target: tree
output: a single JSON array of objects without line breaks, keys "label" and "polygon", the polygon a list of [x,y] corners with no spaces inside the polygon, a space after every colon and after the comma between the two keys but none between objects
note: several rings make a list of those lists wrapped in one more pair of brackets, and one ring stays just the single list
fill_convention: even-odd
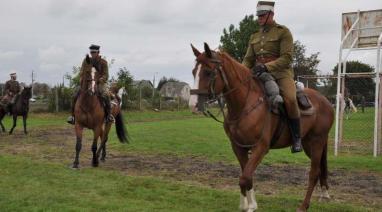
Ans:
[{"label": "tree", "polygon": [[238,61],[242,61],[245,55],[250,37],[259,27],[257,20],[255,20],[253,15],[246,15],[242,21],[241,20],[237,29],[232,23],[227,29],[223,29],[223,34],[220,39],[221,44],[221,48],[228,53]]},{"label": "tree", "polygon": [[[253,15],[247,15],[239,24],[237,29],[232,23],[227,29],[223,29],[223,34],[220,39],[221,43],[221,48],[228,53],[237,60],[241,62],[245,55],[250,37],[259,27],[257,20],[255,20]],[[292,66],[294,70],[296,77],[299,75],[316,75],[318,71],[317,66],[320,61],[318,58],[319,52],[306,56],[306,47],[297,40],[294,44],[294,52]],[[317,81],[315,80],[314,82],[310,83],[310,87],[316,87]]]},{"label": "tree", "polygon": [[117,82],[118,86],[123,87],[127,90],[130,88],[133,82],[133,77],[130,72],[126,67],[122,67],[124,68],[120,68],[118,73],[117,74]]},{"label": "tree", "polygon": [[[375,83],[372,78],[345,78],[345,94],[353,99],[354,103],[359,103],[363,95],[367,101],[374,101]],[[374,68],[367,64],[357,61],[348,61],[346,64],[346,72],[349,73],[372,72],[374,72]],[[331,87],[330,92],[331,95],[335,95],[337,86],[337,79],[330,79],[327,84]],[[338,63],[332,70],[333,73],[337,73],[338,69]]]},{"label": "tree", "polygon": [[[318,58],[319,52],[314,53],[309,56],[306,55],[306,46],[301,43],[301,42],[297,40],[297,41],[294,42],[294,51],[292,65],[296,80],[298,76],[305,75],[317,75],[318,71],[317,67],[320,61]],[[316,89],[318,84],[317,80],[313,80],[309,83],[309,87],[312,88]]]},{"label": "tree", "polygon": [[160,91],[160,90],[165,83],[170,82],[179,82],[179,80],[171,77],[170,78],[162,77],[158,83],[157,88],[158,91]]}]

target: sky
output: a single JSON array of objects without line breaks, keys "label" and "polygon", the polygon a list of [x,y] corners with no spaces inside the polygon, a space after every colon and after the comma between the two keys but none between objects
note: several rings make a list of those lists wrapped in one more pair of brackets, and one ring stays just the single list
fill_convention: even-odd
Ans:
[{"label": "sky", "polygon": [[[35,71],[36,81],[54,85],[62,82],[63,75],[71,73],[73,65],[79,66],[87,52],[90,44],[97,44],[101,46],[101,54],[109,60],[116,59],[110,70],[110,76],[115,76],[120,67],[127,67],[137,80],[143,79],[152,80],[154,76],[158,79],[163,76],[176,78],[191,84],[193,80],[192,71],[195,58],[190,47],[190,42],[201,50],[205,41],[213,48],[219,47],[221,32],[231,24],[237,25],[246,15],[255,14],[257,1],[251,0],[159,0],[155,1],[143,0],[62,0],[58,1],[48,0],[14,0],[10,1],[0,0],[0,81],[3,82],[9,79],[9,73],[17,71],[19,82],[31,83],[31,70]],[[285,25],[290,29],[294,37],[307,47],[308,54],[318,52],[321,61],[318,67],[323,73],[329,73],[337,62],[341,35],[341,14],[349,11],[382,9],[382,0],[312,0],[308,1],[290,0],[276,0],[275,18],[278,23]],[[375,66],[375,51],[363,51],[351,55],[350,59],[355,59]]]}]

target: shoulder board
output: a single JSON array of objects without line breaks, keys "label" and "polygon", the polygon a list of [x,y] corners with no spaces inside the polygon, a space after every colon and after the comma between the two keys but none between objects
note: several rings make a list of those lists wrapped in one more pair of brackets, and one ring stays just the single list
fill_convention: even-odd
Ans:
[{"label": "shoulder board", "polygon": [[283,25],[277,24],[276,23],[276,27],[280,28],[281,29],[287,28]]}]

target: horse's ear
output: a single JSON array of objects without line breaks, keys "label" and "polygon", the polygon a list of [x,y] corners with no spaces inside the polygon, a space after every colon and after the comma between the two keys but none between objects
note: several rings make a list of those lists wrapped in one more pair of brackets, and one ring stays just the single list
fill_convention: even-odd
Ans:
[{"label": "horse's ear", "polygon": [[191,43],[191,47],[196,58],[197,57],[201,54],[199,51],[200,50],[197,50]]},{"label": "horse's ear", "polygon": [[208,44],[206,43],[204,43],[204,49],[206,54],[208,58],[212,58],[212,53]]},{"label": "horse's ear", "polygon": [[88,54],[87,54],[85,58],[85,61],[88,63],[86,64],[90,64],[90,58]]}]

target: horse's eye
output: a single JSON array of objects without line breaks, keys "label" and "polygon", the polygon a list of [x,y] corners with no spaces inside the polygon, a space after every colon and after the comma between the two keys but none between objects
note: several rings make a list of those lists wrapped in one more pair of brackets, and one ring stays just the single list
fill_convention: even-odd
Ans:
[{"label": "horse's eye", "polygon": [[212,77],[213,75],[213,71],[209,70],[205,70],[205,72],[204,72],[206,77]]}]

